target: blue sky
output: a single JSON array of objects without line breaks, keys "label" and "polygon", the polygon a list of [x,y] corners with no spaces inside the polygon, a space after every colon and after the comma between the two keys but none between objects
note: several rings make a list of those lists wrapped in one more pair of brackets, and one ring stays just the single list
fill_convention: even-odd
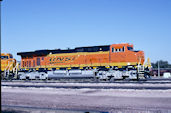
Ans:
[{"label": "blue sky", "polygon": [[126,43],[126,42],[134,44],[135,50],[143,50],[145,53],[145,58],[149,57],[153,63],[158,60],[167,60],[170,64],[171,62],[171,0],[4,0],[1,5],[2,14],[1,15],[2,28],[1,47],[1,52],[12,53],[14,57],[20,60],[20,57],[16,55],[18,52],[22,52],[38,50],[45,49],[54,49],[59,48],[63,49],[84,46],[106,45],[118,43]]}]

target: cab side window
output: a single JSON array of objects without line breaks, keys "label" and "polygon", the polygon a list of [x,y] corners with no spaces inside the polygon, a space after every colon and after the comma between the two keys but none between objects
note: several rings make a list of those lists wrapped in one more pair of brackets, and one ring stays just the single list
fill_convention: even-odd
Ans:
[{"label": "cab side window", "polygon": [[120,52],[120,48],[119,48],[115,50],[117,51],[115,52]]},{"label": "cab side window", "polygon": [[116,52],[120,52],[119,49],[116,49]]},{"label": "cab side window", "polygon": [[128,50],[132,51],[134,49],[131,47],[127,47]]},{"label": "cab side window", "polygon": [[1,56],[1,59],[8,59],[8,56]]},{"label": "cab side window", "polygon": [[115,48],[113,46],[112,48],[112,52],[115,52]]},{"label": "cab side window", "polygon": [[125,48],[124,47],[120,48],[117,48],[117,49],[113,47],[112,46],[112,51],[113,53],[118,52],[124,52],[125,50]]},{"label": "cab side window", "polygon": [[123,52],[125,51],[125,47],[122,48]]}]

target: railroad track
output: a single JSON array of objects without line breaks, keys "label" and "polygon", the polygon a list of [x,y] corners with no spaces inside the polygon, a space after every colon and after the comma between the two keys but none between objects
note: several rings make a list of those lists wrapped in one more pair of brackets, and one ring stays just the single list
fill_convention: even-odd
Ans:
[{"label": "railroad track", "polygon": [[22,85],[24,84],[18,85],[19,84],[15,85],[8,85],[2,84],[1,86],[11,87],[26,88],[58,88],[73,89],[81,89],[85,88],[94,89],[135,89],[142,90],[146,89],[151,90],[166,90],[171,89],[171,86],[156,86],[158,87],[152,86],[73,86],[75,85],[70,86],[60,85],[62,86],[47,85],[49,86],[45,85]]},{"label": "railroad track", "polygon": [[66,82],[48,81],[1,81],[1,87],[10,87],[27,88],[53,88],[60,89],[58,88],[73,89],[81,89],[85,88],[94,89],[136,89],[141,90],[145,89],[154,90],[166,90],[171,89],[171,81],[169,80],[167,81],[163,80],[159,81],[153,80],[155,81],[126,81],[108,82],[92,82],[94,83],[88,82]]},{"label": "railroad track", "polygon": [[171,84],[171,79],[169,79],[171,78],[167,79],[155,78],[157,79],[153,79],[141,80],[137,81],[133,80],[135,81],[131,80],[124,80],[108,81],[94,81],[88,80],[90,81],[80,80],[65,80],[67,79],[61,80],[43,80],[45,81],[41,80],[23,80],[25,81],[21,80],[1,80],[1,82],[8,82],[6,83],[10,82],[14,82],[13,83],[17,82],[26,83],[93,83],[91,84],[96,83],[94,84],[99,83],[113,83],[128,84],[147,84],[145,83],[152,84]]}]

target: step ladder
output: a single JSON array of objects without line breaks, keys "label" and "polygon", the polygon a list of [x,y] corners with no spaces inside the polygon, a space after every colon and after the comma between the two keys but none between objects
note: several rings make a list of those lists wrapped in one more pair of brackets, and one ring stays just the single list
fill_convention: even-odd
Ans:
[{"label": "step ladder", "polygon": [[[5,68],[4,73],[3,73],[4,75],[3,76],[4,79],[9,79],[9,77],[12,77],[13,78],[14,77],[14,78],[17,78],[18,68],[19,67],[19,63],[17,62],[16,65],[13,67],[14,64],[14,60],[13,63],[10,64],[10,61],[8,61],[8,64],[7,67]],[[11,68],[12,68],[12,69]],[[10,69],[11,69],[11,70]]]},{"label": "step ladder", "polygon": [[144,73],[145,75],[145,69],[144,64],[142,65],[140,65],[141,59],[140,60],[137,67],[137,79],[145,79]]},{"label": "step ladder", "polygon": [[14,75],[14,79],[17,79],[18,74],[19,64],[17,61],[16,64],[13,69],[13,71],[12,71]]},{"label": "step ladder", "polygon": [[11,66],[8,60],[8,64],[4,71],[4,77],[2,77],[8,79],[10,74],[10,69],[12,65],[11,63]]}]

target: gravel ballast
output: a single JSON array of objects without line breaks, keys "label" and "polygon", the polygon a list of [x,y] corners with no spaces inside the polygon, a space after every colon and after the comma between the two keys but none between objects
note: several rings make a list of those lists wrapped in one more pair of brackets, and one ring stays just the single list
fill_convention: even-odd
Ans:
[{"label": "gravel ballast", "polygon": [[115,111],[119,109],[120,110],[136,110],[140,111],[143,110],[152,111],[159,110],[167,113],[171,112],[171,90],[138,90],[128,89],[130,90],[124,89],[91,89],[87,88],[79,89],[71,89],[57,88],[59,89],[53,88],[35,88],[33,87],[25,88],[9,87],[1,86],[1,97],[2,107],[3,105],[10,106],[20,106],[24,107],[41,108],[54,109],[83,110],[83,111],[87,110],[92,111],[90,110],[97,111]]}]

